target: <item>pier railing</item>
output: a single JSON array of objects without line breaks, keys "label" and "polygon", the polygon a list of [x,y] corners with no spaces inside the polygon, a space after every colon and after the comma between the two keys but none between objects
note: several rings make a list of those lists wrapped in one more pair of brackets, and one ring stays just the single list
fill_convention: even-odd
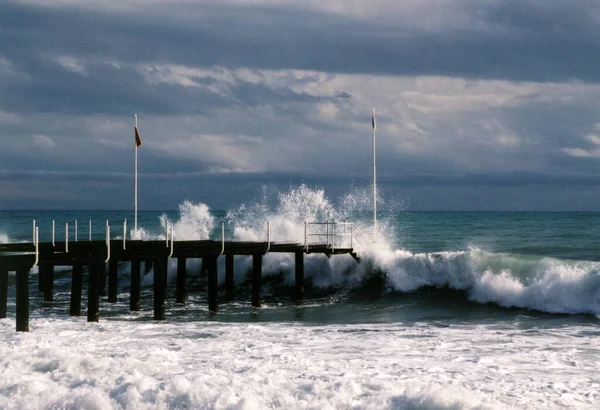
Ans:
[{"label": "pier railing", "polygon": [[307,249],[311,245],[324,245],[334,250],[337,248],[347,248],[354,249],[357,245],[362,248],[373,242],[372,239],[368,236],[357,226],[353,223],[349,222],[344,222],[327,221],[323,222],[305,222],[305,242],[304,244]]},{"label": "pier railing", "polygon": [[[304,247],[306,250],[310,246],[324,246],[333,250],[341,248],[364,248],[373,242],[372,238],[358,227],[355,223],[349,222],[326,221],[320,222],[306,222],[304,231]],[[165,227],[164,235],[167,248],[173,248],[174,232],[173,222],[167,221]],[[124,219],[123,224],[122,246],[125,251],[127,241],[138,239],[136,238],[128,238],[127,229],[127,219]],[[69,253],[69,243],[71,239],[69,236],[69,223],[65,223],[64,239],[65,247],[65,252]],[[270,222],[266,222],[266,241],[268,245],[267,253],[269,251],[270,245],[273,241]],[[220,236],[216,239],[222,243],[222,249],[224,249],[225,240],[225,224],[221,223]],[[34,247],[39,240],[37,236],[39,227],[34,219],[33,224],[33,241]],[[52,222],[51,242],[53,247],[56,246],[56,225],[54,219]],[[88,220],[88,241],[92,241],[92,219]],[[110,229],[109,222],[107,219],[105,227],[107,244],[110,239]],[[78,242],[77,220],[75,220],[74,227],[74,242]],[[137,236],[134,232],[130,236]]]}]

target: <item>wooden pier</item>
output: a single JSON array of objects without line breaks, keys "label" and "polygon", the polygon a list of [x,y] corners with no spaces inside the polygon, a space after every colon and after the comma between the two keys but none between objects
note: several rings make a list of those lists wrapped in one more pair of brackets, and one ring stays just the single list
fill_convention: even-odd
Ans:
[{"label": "wooden pier", "polygon": [[[72,266],[70,306],[70,316],[81,316],[82,288],[86,266],[88,291],[87,298],[87,322],[99,321],[100,296],[106,292],[108,303],[116,303],[118,294],[117,271],[119,262],[129,262],[131,279],[130,292],[130,310],[135,311],[140,309],[141,262],[153,263],[153,276],[154,320],[165,320],[165,302],[167,287],[167,269],[169,259],[177,259],[176,303],[186,304],[186,287],[187,259],[200,258],[208,276],[208,307],[211,312],[218,312],[218,283],[217,258],[225,257],[225,301],[233,300],[234,256],[251,256],[253,260],[251,272],[252,306],[257,308],[261,306],[262,277],[262,257],[268,253],[286,253],[295,255],[295,299],[301,301],[304,296],[304,255],[309,254],[322,254],[329,256],[347,254],[359,261],[353,245],[357,241],[352,233],[336,234],[334,223],[313,224],[326,226],[326,233],[307,233],[305,227],[305,243],[275,243],[270,241],[256,242],[225,241],[223,236],[221,240],[174,241],[172,229],[170,239],[167,232],[167,240],[144,241],[138,240],[110,240],[109,228],[107,224],[107,239],[72,242],[66,241],[58,243],[37,241],[37,229],[34,223],[34,242],[28,243],[0,244],[0,318],[7,317],[8,272],[16,272],[16,331],[29,331],[29,277],[31,269],[37,265],[39,291],[45,302],[54,302],[54,266]],[[348,246],[339,246],[334,238],[341,235],[349,236]],[[311,236],[328,238],[321,243],[317,241],[309,242]]]}]

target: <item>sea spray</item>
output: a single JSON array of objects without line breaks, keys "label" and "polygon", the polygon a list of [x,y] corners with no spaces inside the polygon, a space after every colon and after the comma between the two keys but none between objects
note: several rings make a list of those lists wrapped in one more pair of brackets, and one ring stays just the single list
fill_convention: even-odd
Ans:
[{"label": "sea spray", "polygon": [[[468,299],[480,303],[492,303],[506,307],[519,307],[557,313],[583,313],[600,314],[600,289],[599,264],[595,262],[570,261],[544,257],[485,251],[474,246],[464,250],[416,253],[403,249],[392,222],[383,217],[380,222],[382,230],[378,242],[355,244],[360,258],[359,263],[347,255],[328,258],[322,255],[305,254],[305,278],[316,288],[342,292],[353,290],[358,291],[368,283],[381,283],[371,279],[379,276],[387,292],[412,292],[425,287],[448,288],[466,292]],[[343,221],[355,221],[361,231],[369,232],[370,216],[365,210],[370,205],[365,190],[355,189],[341,198],[337,207],[330,202],[323,190],[300,185],[283,192],[271,193],[264,187],[261,199],[229,209],[223,218],[228,234],[227,240],[266,242],[268,221],[271,228],[271,241],[279,242],[304,243],[304,222]],[[206,204],[186,202],[180,205],[178,218],[174,223],[174,235],[177,240],[215,239],[216,219]],[[292,286],[294,282],[294,255],[270,253],[263,257],[263,276],[277,278],[273,286]],[[252,257],[238,255],[235,260],[235,284],[244,282],[252,265]],[[193,274],[201,271],[199,260],[189,260],[187,269]],[[164,214],[161,218],[162,233],[153,234],[155,239],[163,238],[168,219]],[[224,259],[219,258],[219,282],[224,283]],[[169,277],[174,280],[177,261],[171,260],[169,266]],[[144,284],[151,284],[151,275],[147,275]]]},{"label": "sea spray", "polygon": [[[169,220],[165,213],[160,218],[163,235],[167,228],[168,223],[173,223],[173,236],[175,240],[200,240],[209,239],[210,234],[214,228],[215,222],[215,218],[210,214],[209,207],[205,204],[201,203],[195,204],[189,201],[184,201],[179,207],[179,219],[174,223]],[[160,236],[162,240],[165,236]]]}]

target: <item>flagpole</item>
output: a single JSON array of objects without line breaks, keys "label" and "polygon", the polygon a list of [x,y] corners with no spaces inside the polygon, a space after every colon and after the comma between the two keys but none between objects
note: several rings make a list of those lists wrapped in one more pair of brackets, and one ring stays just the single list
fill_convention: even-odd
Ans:
[{"label": "flagpole", "polygon": [[375,110],[373,107],[372,114],[372,127],[373,161],[373,222],[374,236],[376,242],[378,238],[377,213],[377,196],[376,173],[376,127],[375,114]]},{"label": "flagpole", "polygon": [[[137,224],[138,204],[137,200],[138,182],[138,146],[137,142],[134,137],[134,145],[135,149],[134,160],[134,236],[136,236],[132,239],[138,239]],[[137,114],[134,114],[134,126],[137,131]]]}]

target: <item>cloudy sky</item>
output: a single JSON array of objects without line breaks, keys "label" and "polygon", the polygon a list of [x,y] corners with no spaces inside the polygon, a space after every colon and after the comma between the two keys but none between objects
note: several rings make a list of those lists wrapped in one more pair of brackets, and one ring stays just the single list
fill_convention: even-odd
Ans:
[{"label": "cloudy sky", "polygon": [[284,190],[302,183],[324,189],[333,200],[351,190],[368,189],[372,173],[371,134],[371,106],[377,109],[379,185],[387,202],[415,210],[600,210],[600,3],[596,0],[304,0],[2,0],[0,10],[0,209],[130,209],[133,202],[133,114],[137,112],[143,144],[139,151],[140,209],[173,209],[185,199],[204,202],[221,210],[259,196],[263,185]]}]

